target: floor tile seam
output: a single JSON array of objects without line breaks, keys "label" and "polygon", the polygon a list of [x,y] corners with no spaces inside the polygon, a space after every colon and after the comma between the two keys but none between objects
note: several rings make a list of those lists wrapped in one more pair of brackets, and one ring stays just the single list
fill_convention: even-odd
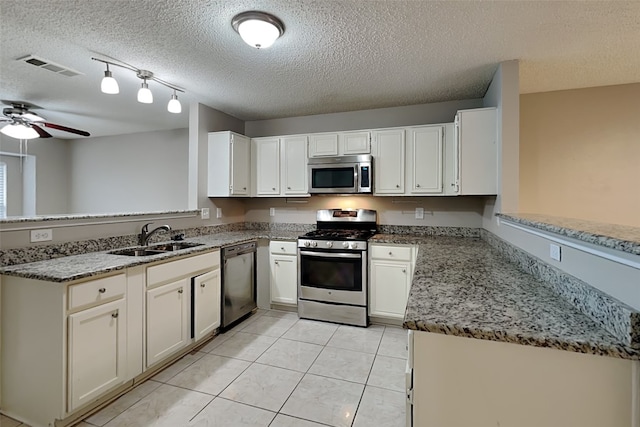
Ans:
[{"label": "floor tile seam", "polygon": [[[292,415],[280,412],[278,412],[277,415],[281,415],[293,418],[300,420],[309,422],[317,424],[322,426],[333,427],[335,427],[330,424],[328,424],[321,422],[308,419],[297,416]],[[271,426],[275,420],[275,416],[274,420],[268,425]]]},{"label": "floor tile seam", "polygon": [[405,395],[405,391],[400,391],[383,387],[381,386],[371,385],[367,384],[365,388],[368,387],[377,389],[385,391],[388,391]]},{"label": "floor tile seam", "polygon": [[182,369],[175,374],[170,377],[165,381],[164,382],[156,379],[154,380],[154,376],[155,377],[163,372],[168,369],[175,365],[182,360],[187,356],[190,355],[189,353],[176,360],[161,370],[159,371],[151,377],[149,379],[159,382],[163,384],[168,384],[167,382],[174,378],[177,375],[182,372],[189,367],[194,363],[199,360],[205,355],[210,353],[204,353],[203,351],[203,356],[202,356],[195,360],[190,363]]},{"label": "floor tile seam", "polygon": [[344,350],[355,351],[359,351],[359,352],[373,355],[377,354],[377,351],[372,353],[373,352],[355,350],[348,348],[341,347],[334,345],[330,345],[328,342],[325,346],[327,347],[339,349]]},{"label": "floor tile seam", "polygon": [[189,424],[194,419],[212,403],[218,396],[214,396],[205,406],[198,411],[197,412],[194,416],[189,419]]},{"label": "floor tile seam", "polygon": [[232,384],[245,372],[249,369],[254,362],[223,356],[217,356],[220,357],[225,357],[229,359],[242,361],[248,363],[248,365],[230,381],[215,397],[220,397],[221,394]]},{"label": "floor tile seam", "polygon": [[[198,414],[203,411],[203,410],[217,399],[219,399],[238,404],[246,406],[269,412],[273,414],[273,418],[270,422],[269,424],[271,424],[277,415],[279,413],[272,410],[261,407],[244,402],[236,401],[232,399],[226,398],[219,395],[218,395],[201,410]],[[188,421],[193,421],[197,415],[192,418]]]},{"label": "floor tile seam", "polygon": [[[376,354],[370,368],[365,383],[365,387],[368,383],[370,379],[372,370],[373,370],[373,366],[375,365],[376,360],[378,356],[377,354]],[[355,420],[355,417],[354,418]]]},{"label": "floor tile seam", "polygon": [[376,357],[379,356],[385,357],[402,360],[407,360],[407,357],[401,357],[388,355],[384,354],[376,353]]},{"label": "floor tile seam", "polygon": [[320,374],[312,372],[308,372],[304,374],[304,376],[309,375],[317,376],[323,378],[335,380],[347,382],[352,384],[356,384],[362,386],[366,386],[366,382],[364,383],[347,379],[341,378],[332,377],[324,374]]},{"label": "floor tile seam", "polygon": [[187,391],[199,393],[214,398],[218,396],[219,395],[215,394],[198,390],[193,389],[183,386],[172,384],[165,384],[165,385]]},{"label": "floor tile seam", "polygon": [[[121,414],[128,410],[132,407],[150,394],[163,384],[166,384],[160,381],[154,380],[153,381],[153,377],[149,377],[134,387],[130,390],[118,397],[107,405],[102,408],[98,411],[93,413],[89,416],[84,418],[82,421],[92,426],[99,427],[103,427]],[[132,392],[137,388],[148,382],[154,382],[159,384],[150,392],[136,400],[130,405],[129,405],[123,410],[109,419],[109,420],[102,424],[95,424],[86,420],[101,412],[112,405],[116,402],[121,398]],[[20,427],[24,424],[22,424],[16,427]],[[168,368],[173,365],[169,365]]]}]

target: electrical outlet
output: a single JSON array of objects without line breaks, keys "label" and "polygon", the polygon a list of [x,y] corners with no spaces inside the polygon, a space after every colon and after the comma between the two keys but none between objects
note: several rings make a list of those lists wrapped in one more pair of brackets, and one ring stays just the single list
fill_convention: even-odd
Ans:
[{"label": "electrical outlet", "polygon": [[550,244],[550,258],[559,262],[561,261],[561,247],[558,245],[554,244]]},{"label": "electrical outlet", "polygon": [[52,239],[52,229],[40,229],[38,230],[31,230],[30,235],[30,241],[32,242],[36,242],[51,241]]},{"label": "electrical outlet", "polygon": [[210,217],[210,209],[208,208],[202,208],[201,211],[201,218],[204,219],[209,219]]},{"label": "electrical outlet", "polygon": [[269,213],[270,217],[274,217],[275,215],[275,208],[270,208]]},{"label": "electrical outlet", "polygon": [[417,207],[415,210],[415,219],[424,219],[424,208],[420,207]]},{"label": "electrical outlet", "polygon": [[222,218],[222,209],[220,208],[216,208],[216,218]]}]

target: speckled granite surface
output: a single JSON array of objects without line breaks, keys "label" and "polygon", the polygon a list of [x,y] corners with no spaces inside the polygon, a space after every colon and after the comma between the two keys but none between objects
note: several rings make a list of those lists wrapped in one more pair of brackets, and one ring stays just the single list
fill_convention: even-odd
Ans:
[{"label": "speckled granite surface", "polygon": [[378,231],[383,234],[395,234],[421,236],[440,236],[463,237],[479,237],[480,229],[467,227],[447,227],[425,226],[409,226],[387,225],[379,225]]},{"label": "speckled granite surface", "polygon": [[115,213],[95,214],[69,214],[47,215],[24,217],[11,217],[0,219],[0,224],[30,222],[67,220],[88,219],[140,216],[159,215],[182,214],[189,214],[195,216],[200,214],[200,210],[176,210],[174,211],[140,212]]},{"label": "speckled granite surface", "polygon": [[497,216],[503,219],[549,232],[555,233],[590,243],[634,254],[635,255],[640,255],[640,228],[621,225],[601,223],[577,219],[565,218],[551,216],[538,214],[498,214]]},{"label": "speckled granite surface", "polygon": [[483,240],[470,238],[376,235],[371,241],[382,243],[415,244],[419,246],[417,264],[403,324],[405,328],[423,331],[558,349],[576,352],[631,359],[640,359],[640,352],[621,343],[619,339],[608,332],[597,323],[557,295],[552,289],[510,263]]},{"label": "speckled granite surface", "polygon": [[526,273],[532,276],[551,288],[554,292],[595,321],[625,344],[640,349],[640,313],[629,306],[579,279],[564,272],[548,264],[526,252],[508,243],[486,230],[481,230],[481,237],[504,257]]},{"label": "speckled granite surface", "polygon": [[295,240],[300,233],[292,231],[279,231],[266,232],[248,230],[244,231],[237,231],[221,232],[214,234],[188,238],[188,242],[200,243],[204,245],[173,252],[141,257],[137,257],[121,255],[113,255],[103,251],[71,256],[62,257],[53,259],[10,266],[0,267],[0,274],[53,282],[66,282],[94,276],[155,261],[166,260],[188,254],[193,254],[237,243],[263,238],[273,240]]}]

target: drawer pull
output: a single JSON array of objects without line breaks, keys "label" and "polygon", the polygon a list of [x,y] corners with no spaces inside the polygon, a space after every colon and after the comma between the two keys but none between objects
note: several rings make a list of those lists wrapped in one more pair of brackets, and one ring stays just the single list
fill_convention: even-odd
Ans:
[{"label": "drawer pull", "polygon": [[400,187],[397,183],[396,188],[400,188]]},{"label": "drawer pull", "polygon": [[406,273],[406,269],[403,269],[402,272],[405,273]]},{"label": "drawer pull", "polygon": [[178,293],[181,294],[183,293],[183,289],[181,288],[182,289],[178,289]]},{"label": "drawer pull", "polygon": [[291,190],[291,187],[287,187],[288,190]]},{"label": "drawer pull", "polygon": [[389,256],[393,256],[393,254],[390,250],[389,255]]},{"label": "drawer pull", "polygon": [[279,265],[279,262],[278,261],[274,261],[275,266],[276,265]]},{"label": "drawer pull", "polygon": [[419,188],[420,188],[420,184],[416,184],[416,187]]},{"label": "drawer pull", "polygon": [[205,283],[201,283],[200,287],[201,286],[203,288],[207,287],[206,286],[206,284]]},{"label": "drawer pull", "polygon": [[275,187],[272,187],[272,191],[275,191]]},{"label": "drawer pull", "polygon": [[112,313],[111,317],[114,318],[118,318],[119,314],[118,312],[113,312],[115,313]]},{"label": "drawer pull", "polygon": [[285,248],[283,247],[280,248],[282,249],[280,250],[285,251]]},{"label": "drawer pull", "polygon": [[98,292],[101,293],[105,293],[106,291],[106,289],[104,288],[99,288]]}]

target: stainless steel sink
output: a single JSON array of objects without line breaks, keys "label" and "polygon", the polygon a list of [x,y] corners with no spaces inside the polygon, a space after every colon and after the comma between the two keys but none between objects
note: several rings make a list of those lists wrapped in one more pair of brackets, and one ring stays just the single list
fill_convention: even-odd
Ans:
[{"label": "stainless steel sink", "polygon": [[122,249],[108,252],[109,254],[118,255],[142,257],[143,256],[148,256],[160,254],[177,251],[203,245],[199,243],[179,242],[173,242],[171,243],[163,244],[146,247]]}]

